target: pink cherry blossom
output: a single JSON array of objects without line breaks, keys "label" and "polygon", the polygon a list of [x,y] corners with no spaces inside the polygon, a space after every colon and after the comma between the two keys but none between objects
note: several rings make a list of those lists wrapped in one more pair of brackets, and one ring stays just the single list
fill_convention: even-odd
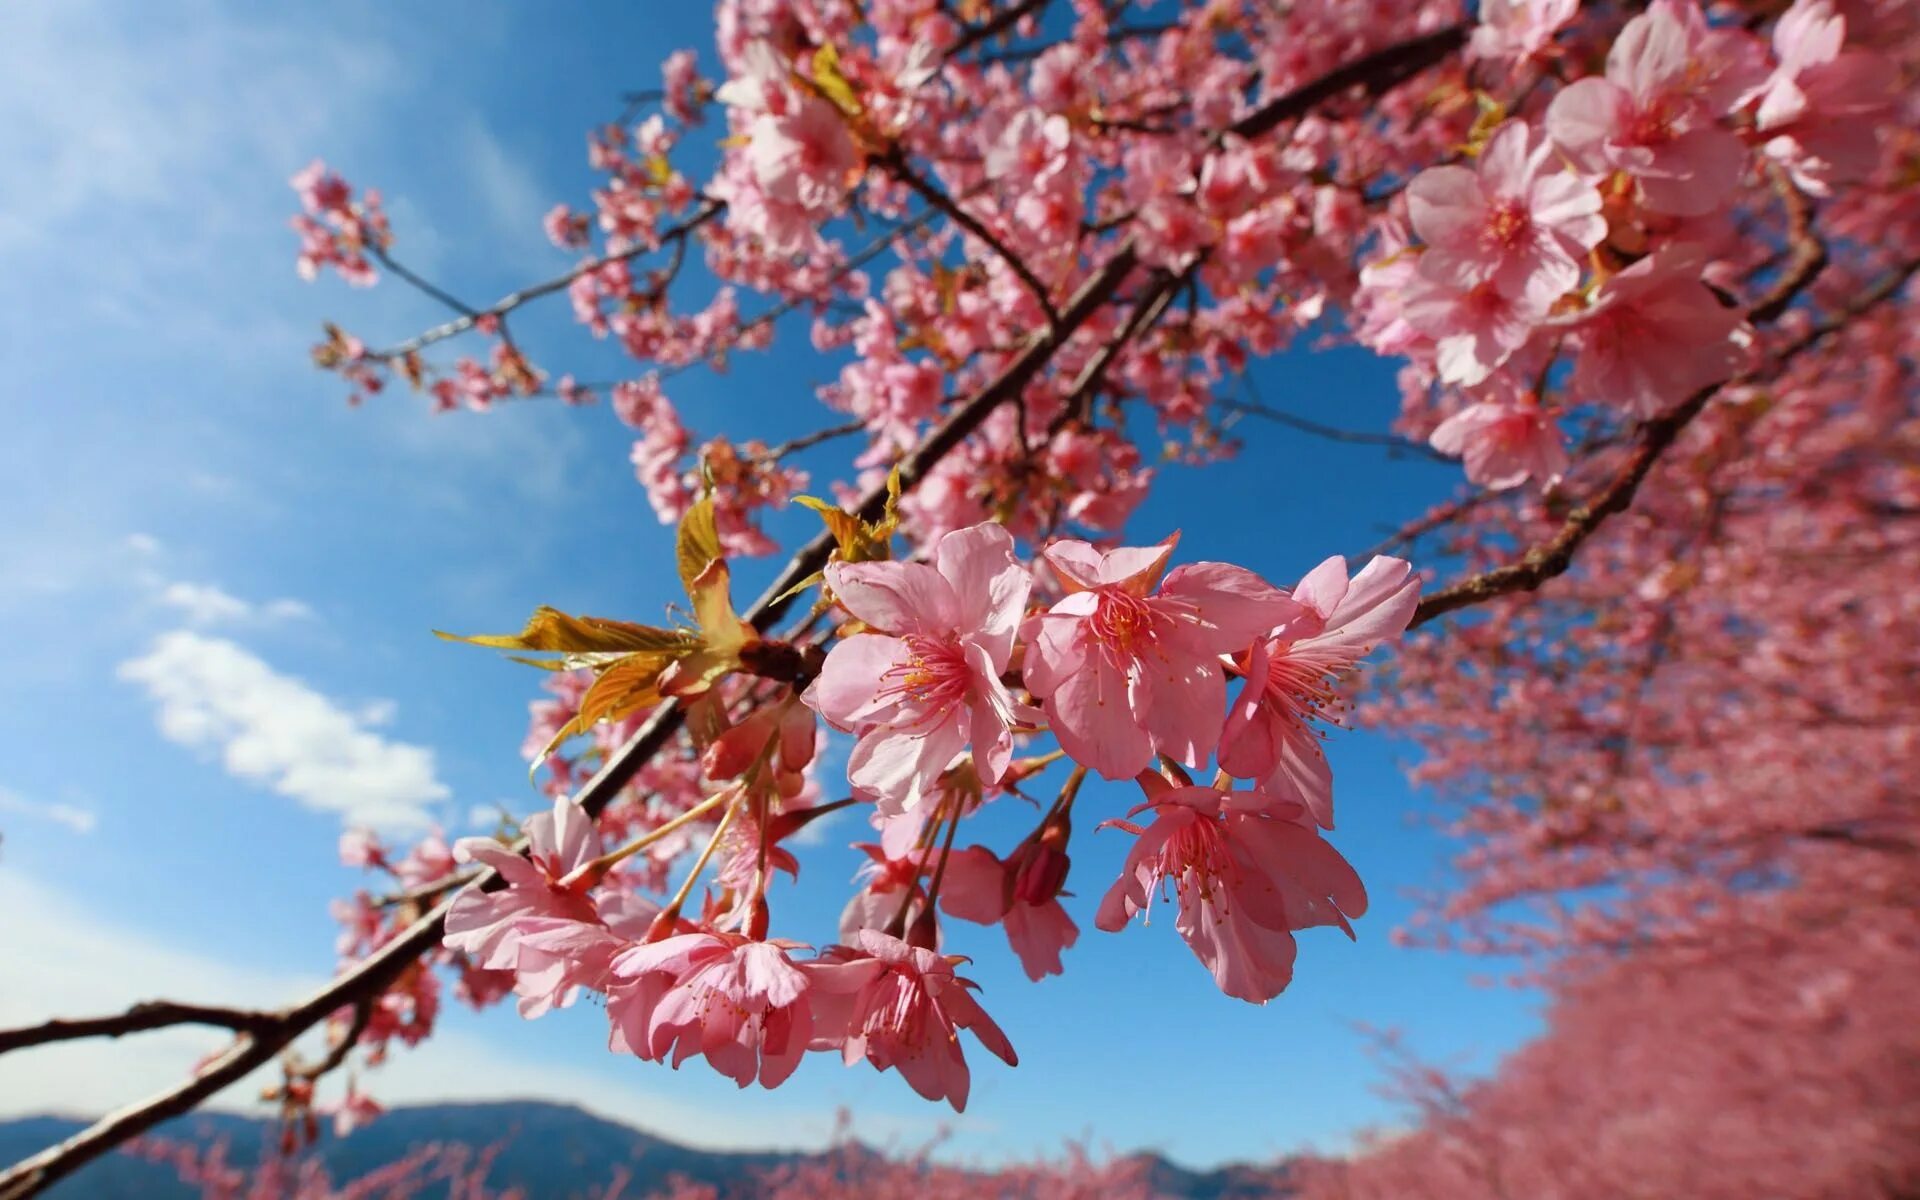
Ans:
[{"label": "pink cherry blossom", "polygon": [[1100,552],[1086,542],[1067,540],[1048,546],[1044,555],[1070,594],[1032,622],[1024,674],[1026,686],[1041,700],[1053,734],[1074,760],[1112,780],[1135,776],[1160,752],[1197,767],[1214,751],[1225,718],[1225,680],[1218,656],[1241,651],[1255,638],[1298,612],[1298,606],[1282,592],[1243,568],[1212,561],[1183,565],[1160,580],[1176,541],[1171,539],[1157,546]]},{"label": "pink cherry blossom", "polygon": [[1743,321],[1739,310],[1722,304],[1701,280],[1707,259],[1697,248],[1669,244],[1606,280],[1595,292],[1590,306],[1577,317],[1575,342],[1580,347],[1571,383],[1583,398],[1621,408],[1642,419],[1652,418],[1701,387],[1729,379],[1740,361],[1740,350],[1731,337]]},{"label": "pink cherry blossom", "polygon": [[825,951],[811,971],[816,1049],[839,1049],[848,1066],[864,1058],[878,1070],[896,1069],[916,1092],[928,1100],[947,1100],[956,1111],[964,1111],[970,1088],[970,1073],[959,1043],[960,1030],[971,1030],[984,1047],[1009,1065],[1017,1065],[1017,1056],[1005,1035],[970,994],[975,984],[955,974],[954,965],[966,960],[942,955],[873,930],[862,930],[853,946],[834,946]]},{"label": "pink cherry blossom", "polygon": [[946,533],[934,547],[934,565],[909,562],[833,563],[826,568],[826,583],[849,612],[880,632],[853,635],[838,642],[803,700],[836,726],[861,734],[848,762],[848,777],[855,786],[911,807],[932,788],[956,755],[971,744],[982,780],[996,782],[1007,768],[1020,711],[1002,683],[1032,580],[1014,556],[1012,538],[1003,527],[988,523]]},{"label": "pink cherry blossom", "polygon": [[1027,845],[1003,862],[986,847],[973,846],[949,856],[938,900],[942,910],[955,917],[984,925],[1001,924],[1027,976],[1035,981],[1064,972],[1060,956],[1078,940],[1078,929],[1058,899],[1067,868],[1066,855],[1050,846]]},{"label": "pink cherry blossom", "polygon": [[1408,210],[1413,229],[1428,245],[1418,264],[1421,274],[1436,282],[1464,290],[1489,281],[1506,296],[1526,297],[1531,307],[1543,310],[1579,283],[1582,257],[1606,235],[1601,196],[1592,184],[1563,168],[1551,142],[1537,135],[1524,120],[1509,120],[1498,127],[1486,143],[1474,167],[1438,166],[1419,173],[1408,186]]},{"label": "pink cherry blossom", "polygon": [[1320,826],[1333,829],[1332,776],[1314,721],[1331,719],[1339,704],[1334,678],[1352,670],[1377,647],[1400,638],[1418,602],[1419,582],[1408,561],[1377,555],[1349,581],[1346,560],[1335,555],[1309,572],[1291,593],[1305,611],[1253,646],[1244,665],[1247,683],[1230,714],[1222,737],[1219,759],[1222,769],[1272,796],[1299,800]]},{"label": "pink cherry blossom", "polygon": [[1432,433],[1428,443],[1441,453],[1463,457],[1468,478],[1477,485],[1500,491],[1533,480],[1545,487],[1559,481],[1569,464],[1563,435],[1553,417],[1529,396],[1514,400],[1486,400],[1475,402],[1443,421]]},{"label": "pink cherry blossom", "polygon": [[1478,22],[1469,41],[1469,52],[1478,58],[1523,60],[1540,54],[1552,44],[1553,35],[1573,18],[1579,7],[1579,0],[1481,0],[1478,11]]},{"label": "pink cherry blossom", "polygon": [[1101,901],[1095,924],[1113,933],[1150,907],[1155,889],[1170,881],[1179,907],[1175,926],[1225,994],[1263,1005],[1291,982],[1296,949],[1293,930],[1334,924],[1352,936],[1349,918],[1363,915],[1368,904],[1364,888],[1351,866],[1302,818],[1302,806],[1255,791],[1221,791],[1208,787],[1172,787],[1149,773],[1141,778],[1154,796],[1128,815],[1152,810],[1155,820],[1144,829],[1125,820],[1104,822],[1137,834],[1121,875]]},{"label": "pink cherry blossom", "polygon": [[1814,195],[1830,195],[1834,184],[1866,178],[1878,159],[1877,127],[1896,95],[1900,79],[1893,63],[1880,54],[1860,49],[1843,49],[1848,21],[1828,0],[1798,0],[1774,25],[1773,42],[1778,64],[1760,92],[1754,128],[1770,136],[1763,146],[1766,153],[1786,165],[1798,184]]},{"label": "pink cherry blossom", "polygon": [[787,956],[796,943],[753,941],[737,934],[701,931],[674,936],[623,950],[613,962],[612,972],[630,980],[660,974],[672,979],[653,1005],[644,1027],[645,1058],[665,1059],[670,1052],[675,1068],[696,1053],[743,1088],[757,1079],[763,1087],[776,1087],[793,1073],[815,1032],[808,973]]},{"label": "pink cherry blossom", "polygon": [[1539,292],[1519,295],[1504,292],[1490,280],[1466,288],[1436,280],[1417,270],[1401,291],[1399,314],[1409,328],[1431,337],[1435,364],[1440,380],[1471,387],[1482,383],[1532,340],[1535,329],[1548,318],[1549,302],[1542,302]]},{"label": "pink cherry blossom", "polygon": [[1657,212],[1698,216],[1719,206],[1739,181],[1747,160],[1740,139],[1718,122],[1755,80],[1759,59],[1750,38],[1738,29],[1710,28],[1692,0],[1656,0],[1647,10],[1628,23],[1608,53],[1606,75],[1577,80],[1555,95],[1545,118],[1549,133],[1581,169],[1595,176],[1622,169],[1639,181],[1647,206]]},{"label": "pink cherry blossom", "polygon": [[577,872],[601,854],[601,842],[592,818],[564,796],[556,799],[551,812],[533,815],[521,826],[529,847],[525,857],[490,837],[461,838],[453,847],[457,861],[478,863],[497,871],[508,886],[490,893],[471,888],[462,892],[447,915],[445,945],[472,956],[483,968],[512,970],[517,964],[520,936],[525,922],[540,918],[558,918],[574,922],[599,923],[598,913],[586,890],[590,883]]}]

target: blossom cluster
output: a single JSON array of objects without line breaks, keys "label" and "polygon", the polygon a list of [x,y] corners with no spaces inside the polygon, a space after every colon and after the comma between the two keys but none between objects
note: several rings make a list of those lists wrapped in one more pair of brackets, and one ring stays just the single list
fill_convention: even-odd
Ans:
[{"label": "blossom cluster", "polygon": [[[1330,559],[1289,590],[1227,563],[1169,565],[1176,543],[1106,550],[1068,539],[1043,547],[1043,582],[1002,526],[986,522],[942,535],[924,561],[842,557],[820,579],[843,623],[812,677],[755,697],[710,685],[693,704],[699,756],[677,780],[657,777],[651,817],[635,829],[613,814],[601,823],[562,793],[510,843],[490,837],[431,843],[396,864],[365,834],[342,845],[347,861],[385,869],[413,888],[469,863],[496,872],[500,887],[462,891],[446,918],[445,944],[484,990],[510,989],[529,1018],[594,992],[603,996],[612,1050],[677,1066],[694,1056],[740,1084],[779,1085],[810,1049],[898,1071],[920,1095],[964,1107],[970,1082],[959,1030],[1011,1065],[1015,1051],[942,946],[942,918],[1000,926],[1031,979],[1057,974],[1080,929],[1063,908],[1073,816],[1095,801],[1085,776],[1137,785],[1142,798],[1098,823],[1134,837],[1122,873],[1099,904],[1096,926],[1118,932],[1163,889],[1177,902],[1176,929],[1227,994],[1264,1004],[1292,979],[1296,931],[1328,924],[1348,932],[1368,902],[1357,873],[1321,835],[1333,822],[1331,779],[1316,722],[1338,718],[1336,680],[1407,626],[1419,588],[1404,560],[1376,558],[1350,580],[1343,559]],[[879,836],[835,942],[819,952],[771,933],[771,884],[777,872],[798,873],[789,838],[816,817],[851,803],[866,808]],[[956,838],[962,821],[1064,757],[1072,773],[1030,835],[1005,854]],[[810,775],[822,722],[855,738],[846,768],[850,800],[822,806]],[[584,692],[546,719],[561,733],[589,704]],[[1196,785],[1187,772],[1218,761],[1212,784]],[[670,868],[695,858],[664,904]],[[1033,741],[1049,733],[1060,749],[1035,755]],[[661,687],[681,689],[684,672],[667,671]]]},{"label": "blossom cluster", "polygon": [[[1432,165],[1412,177],[1406,189],[1405,222],[1383,232],[1389,254],[1367,266],[1356,302],[1367,314],[1366,341],[1384,352],[1404,354],[1452,398],[1452,413],[1430,430],[1434,449],[1463,458],[1470,480],[1491,489],[1558,482],[1571,462],[1557,415],[1541,399],[1541,384],[1565,355],[1571,363],[1562,406],[1593,403],[1641,420],[1655,418],[1701,388],[1725,381],[1741,368],[1754,332],[1710,260],[1731,236],[1731,204],[1748,173],[1774,171],[1780,187],[1820,196],[1871,171],[1877,158],[1875,125],[1892,107],[1894,73],[1888,60],[1866,50],[1843,49],[1847,19],[1827,0],[1799,0],[1774,26],[1771,49],[1740,28],[1710,23],[1694,0],[1657,0],[1623,27],[1607,54],[1604,73],[1581,77],[1560,90],[1537,116],[1505,118],[1470,142],[1471,164]],[[1552,31],[1574,15],[1571,3],[1489,5],[1474,48],[1485,57],[1526,59],[1546,53]]]}]

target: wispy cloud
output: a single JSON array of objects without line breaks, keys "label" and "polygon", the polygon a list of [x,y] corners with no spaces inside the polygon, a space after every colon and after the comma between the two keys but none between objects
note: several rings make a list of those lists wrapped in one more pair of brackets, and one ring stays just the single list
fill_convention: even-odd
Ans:
[{"label": "wispy cloud", "polygon": [[161,603],[179,611],[186,620],[195,625],[231,624],[253,621],[275,622],[310,618],[314,615],[311,608],[299,600],[283,598],[257,604],[236,597],[216,584],[175,581],[164,584],[156,597]]},{"label": "wispy cloud", "polygon": [[391,714],[385,706],[350,712],[299,679],[281,673],[237,643],[181,629],[159,636],[145,655],[121,664],[119,677],[143,687],[156,705],[155,722],[164,736],[181,745],[218,754],[225,769],[235,777],[268,788],[316,811],[339,813],[344,821],[392,831],[418,830],[429,824],[428,809],[451,794],[437,777],[431,749],[387,739],[371,730],[368,718]]},{"label": "wispy cloud", "polygon": [[0,786],[0,813],[22,816],[32,819],[51,822],[65,827],[73,833],[83,835],[92,833],[98,825],[97,816],[92,811],[66,803],[37,801]]}]

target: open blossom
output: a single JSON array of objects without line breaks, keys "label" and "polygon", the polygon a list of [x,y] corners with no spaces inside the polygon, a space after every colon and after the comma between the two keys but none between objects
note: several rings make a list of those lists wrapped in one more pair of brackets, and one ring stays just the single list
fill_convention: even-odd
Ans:
[{"label": "open blossom", "polygon": [[1507,294],[1490,280],[1466,288],[1438,281],[1417,270],[1401,292],[1400,316],[1408,327],[1431,338],[1436,369],[1441,381],[1470,387],[1485,382],[1494,372],[1527,345],[1550,311],[1538,294]]},{"label": "open blossom", "polygon": [[1798,0],[1776,23],[1772,39],[1779,64],[1762,87],[1754,127],[1768,136],[1764,152],[1785,164],[1798,184],[1815,195],[1830,195],[1832,184],[1865,178],[1878,159],[1877,125],[1897,92],[1899,74],[1887,57],[1862,49],[1845,50],[1846,18],[1826,0]]},{"label": "open blossom", "polygon": [[1271,1000],[1290,983],[1296,951],[1294,930],[1335,924],[1352,936],[1349,918],[1365,914],[1366,892],[1354,869],[1309,825],[1301,822],[1302,806],[1255,791],[1221,791],[1208,787],[1172,787],[1157,776],[1145,773],[1140,779],[1153,797],[1128,815],[1152,810],[1154,821],[1144,829],[1127,821],[1106,822],[1137,834],[1120,877],[1103,898],[1095,920],[1098,928],[1115,933],[1150,906],[1156,889],[1171,883],[1178,906],[1176,928],[1225,993],[1256,1004]]},{"label": "open blossom", "polygon": [[1334,555],[1306,575],[1292,593],[1304,611],[1252,647],[1243,666],[1247,683],[1227,720],[1219,753],[1220,766],[1233,776],[1251,780],[1268,795],[1300,801],[1320,826],[1333,829],[1331,770],[1312,721],[1326,719],[1337,698],[1331,679],[1353,668],[1381,644],[1399,639],[1412,617],[1418,601],[1419,583],[1407,561],[1378,555],[1349,581],[1345,558]]},{"label": "open blossom", "polygon": [[1500,124],[1487,142],[1474,167],[1447,165],[1423,170],[1407,187],[1410,223],[1428,247],[1418,262],[1422,276],[1464,290],[1489,281],[1503,294],[1523,297],[1542,310],[1579,283],[1581,258],[1607,234],[1600,193],[1591,183],[1564,169],[1552,144],[1519,119]]},{"label": "open blossom", "polygon": [[1720,205],[1738,182],[1746,162],[1745,147],[1719,120],[1757,79],[1758,57],[1750,38],[1741,30],[1710,28],[1693,0],[1655,0],[1648,10],[1627,23],[1608,54],[1605,76],[1579,79],[1556,95],[1545,116],[1549,133],[1583,171],[1596,176],[1622,169],[1638,181],[1648,209],[1683,216],[1706,214]]},{"label": "open blossom", "polygon": [[1478,11],[1478,22],[1469,41],[1469,52],[1476,57],[1494,59],[1526,59],[1539,54],[1551,45],[1553,35],[1573,17],[1578,9],[1578,0],[1481,0]]},{"label": "open blossom", "polygon": [[490,837],[461,838],[453,847],[456,860],[478,863],[498,871],[508,886],[492,893],[470,888],[462,892],[447,916],[445,945],[470,955],[480,966],[491,969],[515,969],[521,933],[529,920],[555,917],[573,922],[600,923],[598,912],[587,892],[590,882],[578,871],[601,854],[601,841],[591,816],[564,796],[556,799],[552,812],[532,815],[521,827],[530,845],[526,857]]},{"label": "open blossom", "polygon": [[1058,900],[1068,865],[1067,855],[1053,846],[1036,842],[1024,846],[1003,862],[986,847],[976,846],[952,853],[947,862],[939,900],[941,908],[951,916],[985,925],[1000,924],[1030,980],[1063,973],[1061,953],[1076,943],[1079,930]]},{"label": "open blossom", "polygon": [[1215,562],[1187,563],[1161,578],[1176,538],[1155,546],[1101,552],[1083,541],[1060,541],[1044,552],[1069,594],[1030,624],[1024,675],[1026,686],[1042,701],[1050,727],[1063,748],[1076,761],[1112,780],[1136,776],[1160,752],[1197,767],[1214,751],[1225,716],[1225,680],[1218,656],[1236,652],[1298,611],[1298,606],[1283,592],[1243,568]]},{"label": "open blossom", "polygon": [[985,1048],[1011,1066],[1018,1058],[1005,1035],[970,994],[975,984],[953,973],[955,964],[961,961],[872,930],[862,930],[853,946],[830,946],[810,968],[816,1049],[840,1049],[848,1066],[864,1058],[878,1070],[896,1069],[916,1092],[928,1100],[947,1100],[956,1111],[964,1111],[970,1088],[970,1073],[958,1038],[961,1030],[971,1030]]},{"label": "open blossom", "polygon": [[532,1019],[552,1009],[571,1006],[583,991],[605,992],[609,987],[612,962],[616,955],[647,934],[660,908],[644,898],[625,893],[613,893],[598,900],[597,913],[602,923],[589,923],[564,917],[524,917],[519,923],[515,966],[511,985],[521,1017]]},{"label": "open blossom", "polygon": [[996,783],[1008,767],[1019,710],[999,678],[1006,671],[1032,580],[1014,556],[1012,537],[1000,526],[988,523],[949,532],[935,545],[933,565],[909,562],[832,563],[825,569],[828,586],[851,614],[881,632],[857,634],[837,643],[803,700],[837,727],[861,734],[848,762],[848,777],[855,786],[910,808],[931,789],[956,755],[971,744],[982,780]]},{"label": "open blossom", "polygon": [[674,1067],[700,1053],[714,1069],[744,1087],[757,1079],[764,1087],[776,1087],[793,1073],[814,1034],[808,974],[787,955],[796,943],[750,940],[738,934],[698,931],[630,947],[617,955],[612,970],[626,980],[659,975],[669,979],[645,1020],[642,1045],[632,1047],[652,1059],[664,1059],[671,1052]]},{"label": "open blossom", "polygon": [[1442,453],[1463,458],[1468,479],[1481,487],[1498,490],[1515,487],[1531,479],[1546,487],[1560,479],[1569,464],[1564,437],[1552,415],[1529,396],[1513,400],[1486,400],[1473,403],[1442,422],[1429,437],[1429,444]]},{"label": "open blossom", "polygon": [[1669,244],[1610,278],[1596,290],[1590,307],[1577,318],[1578,356],[1572,378],[1573,389],[1586,399],[1619,407],[1642,419],[1653,418],[1699,388],[1726,380],[1736,370],[1741,352],[1732,336],[1743,320],[1739,310],[1723,305],[1702,281],[1706,258],[1696,248]]}]

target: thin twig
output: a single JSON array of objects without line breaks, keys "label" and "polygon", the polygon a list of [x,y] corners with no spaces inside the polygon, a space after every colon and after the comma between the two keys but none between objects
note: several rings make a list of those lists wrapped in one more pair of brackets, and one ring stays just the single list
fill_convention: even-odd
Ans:
[{"label": "thin twig", "polygon": [[981,222],[930,181],[914,170],[901,149],[897,145],[880,163],[886,170],[922,198],[930,207],[946,216],[968,233],[989,247],[1022,282],[1040,305],[1050,325],[1058,325],[1059,314],[1052,302],[1045,284],[1034,275],[1030,268]]},{"label": "thin twig", "polygon": [[1022,19],[1045,8],[1051,0],[1019,0],[1019,2],[1002,10],[987,20],[965,30],[946,51],[945,58],[951,60],[975,46],[1008,31]]},{"label": "thin twig", "polygon": [[[1669,413],[1643,424],[1636,444],[1623,467],[1595,497],[1574,509],[1554,536],[1534,546],[1515,561],[1458,582],[1421,600],[1410,628],[1452,611],[1516,591],[1531,591],[1568,570],[1578,547],[1610,516],[1626,510],[1655,463],[1726,384],[1701,389]],[[1840,315],[1817,326],[1779,350],[1769,369],[1774,371],[1900,290],[1920,267],[1920,260],[1913,260],[1864,293]],[[1776,291],[1790,300],[1811,279],[1810,275]],[[1777,294],[1764,302],[1785,311]],[[1755,376],[1744,376],[1732,382],[1748,382]]]},{"label": "thin twig", "polygon": [[834,439],[859,433],[866,428],[865,421],[853,420],[791,439],[777,445],[754,457],[758,461],[765,463],[777,462],[789,455]]},{"label": "thin twig", "polygon": [[[684,253],[678,246],[696,230],[725,210],[723,201],[709,199],[701,209],[685,221],[663,232],[654,242],[638,244],[623,251],[587,261],[556,277],[515,291],[483,309],[473,310],[429,285],[425,285],[433,296],[464,314],[460,317],[429,329],[388,349],[369,353],[368,357],[386,360],[394,360],[470,330],[483,319],[500,317],[528,302],[565,289],[578,279],[613,263],[622,262],[673,244],[677,253]],[[402,276],[420,287],[424,283],[408,273]]]},{"label": "thin twig", "polygon": [[[1230,411],[1266,419],[1327,440],[1384,447],[1394,454],[1409,453],[1451,465],[1454,460],[1436,451],[1428,444],[1396,435],[1349,430],[1328,425],[1279,409],[1273,408],[1256,400],[1246,401],[1222,400],[1222,406]],[[1243,375],[1251,389],[1250,376]]]}]

